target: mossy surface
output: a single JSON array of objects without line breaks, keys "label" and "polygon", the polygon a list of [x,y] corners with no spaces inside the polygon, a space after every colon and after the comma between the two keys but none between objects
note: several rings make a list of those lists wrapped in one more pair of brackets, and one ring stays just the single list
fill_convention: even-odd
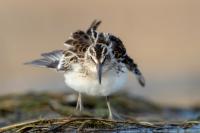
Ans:
[{"label": "mossy surface", "polygon": [[151,102],[145,100],[141,98],[130,96],[127,94],[117,94],[111,97],[111,103],[114,114],[117,114],[118,118],[114,120],[110,120],[106,119],[108,114],[107,108],[106,107],[105,98],[100,98],[85,96],[83,97],[84,107],[84,111],[82,112],[75,111],[77,95],[70,93],[32,93],[20,95],[9,95],[0,97],[0,132],[28,132],[32,133],[37,132],[64,132],[85,131],[96,132],[137,131],[153,132],[154,131],[199,131],[200,124],[199,123],[198,107],[189,110],[183,109],[166,108],[157,105]]}]

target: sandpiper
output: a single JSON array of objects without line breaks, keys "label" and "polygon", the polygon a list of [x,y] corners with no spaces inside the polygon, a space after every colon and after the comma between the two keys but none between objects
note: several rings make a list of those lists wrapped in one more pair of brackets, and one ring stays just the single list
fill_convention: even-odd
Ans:
[{"label": "sandpiper", "polygon": [[83,107],[81,97],[82,94],[86,94],[96,96],[102,96],[106,97],[107,106],[109,111],[109,118],[112,119],[113,117],[111,109],[109,100],[109,96],[113,93],[123,88],[127,80],[129,71],[135,74],[141,86],[145,86],[145,80],[137,66],[134,62],[128,55],[124,46],[121,40],[117,37],[109,33],[99,32],[97,30],[98,26],[100,25],[101,21],[94,20],[86,31],[78,30],[72,33],[68,39],[64,44],[67,48],[64,50],[55,50],[51,52],[41,54],[42,58],[26,63],[29,64],[54,69],[58,71],[63,71],[65,79],[65,83],[71,88],[78,92],[78,97],[76,109],[81,111]]}]

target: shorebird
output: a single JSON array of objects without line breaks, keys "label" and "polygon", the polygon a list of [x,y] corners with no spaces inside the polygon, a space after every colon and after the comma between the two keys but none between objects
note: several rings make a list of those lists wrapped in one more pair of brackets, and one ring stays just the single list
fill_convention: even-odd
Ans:
[{"label": "shorebird", "polygon": [[112,119],[113,117],[109,100],[109,96],[113,93],[123,88],[127,80],[129,71],[135,74],[141,86],[145,86],[145,82],[144,78],[137,65],[130,56],[129,57],[123,44],[121,40],[117,37],[109,33],[99,32],[97,30],[98,26],[100,25],[101,21],[94,20],[86,31],[78,30],[72,33],[68,39],[64,44],[67,48],[64,50],[55,50],[51,52],[40,54],[44,58],[34,60],[25,64],[30,64],[43,67],[50,68],[54,69],[58,71],[63,71],[65,79],[65,83],[71,88],[78,92],[78,96],[76,109],[81,111],[83,107],[82,104],[82,94],[86,94],[96,96],[105,96],[109,114],[109,118]]}]

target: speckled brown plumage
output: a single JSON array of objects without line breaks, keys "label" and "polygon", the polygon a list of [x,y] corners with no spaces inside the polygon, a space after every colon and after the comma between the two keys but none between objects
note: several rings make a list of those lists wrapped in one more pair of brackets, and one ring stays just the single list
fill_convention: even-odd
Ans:
[{"label": "speckled brown plumage", "polygon": [[[140,77],[142,75],[137,66],[134,62],[127,54],[126,50],[122,41],[117,37],[109,33],[99,32],[98,33],[97,29],[101,23],[101,21],[94,20],[87,30],[86,31],[80,30],[78,30],[72,33],[69,38],[64,43],[67,49],[63,51],[63,50],[59,51],[55,51],[48,53],[43,54],[41,55],[45,58],[30,62],[33,64],[43,66],[50,68],[55,68],[58,70],[62,70],[66,71],[71,70],[71,65],[75,63],[85,64],[84,63],[87,58],[86,57],[86,52],[88,51],[89,47],[93,45],[93,50],[90,49],[89,53],[93,54],[93,51],[98,60],[103,56],[101,55],[107,53],[107,48],[103,51],[103,46],[107,46],[112,54],[116,61],[118,63],[124,64],[129,71],[133,72]],[[142,79],[139,79],[140,84],[144,87],[144,80],[142,76]],[[118,72],[118,69],[120,72],[120,66],[116,66]],[[58,57],[54,58],[55,55],[58,55]],[[103,54],[102,51],[104,52]],[[110,58],[112,57],[107,57]]]}]

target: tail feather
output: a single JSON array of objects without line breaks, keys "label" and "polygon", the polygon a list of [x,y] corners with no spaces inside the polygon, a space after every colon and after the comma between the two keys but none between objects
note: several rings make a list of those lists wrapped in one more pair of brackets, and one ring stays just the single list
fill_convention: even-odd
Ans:
[{"label": "tail feather", "polygon": [[34,60],[30,62],[25,63],[25,65],[31,65],[43,67],[52,68],[57,69],[58,66],[63,53],[63,50],[58,50],[54,51],[48,53],[44,53],[40,55],[44,57],[44,58]]}]

